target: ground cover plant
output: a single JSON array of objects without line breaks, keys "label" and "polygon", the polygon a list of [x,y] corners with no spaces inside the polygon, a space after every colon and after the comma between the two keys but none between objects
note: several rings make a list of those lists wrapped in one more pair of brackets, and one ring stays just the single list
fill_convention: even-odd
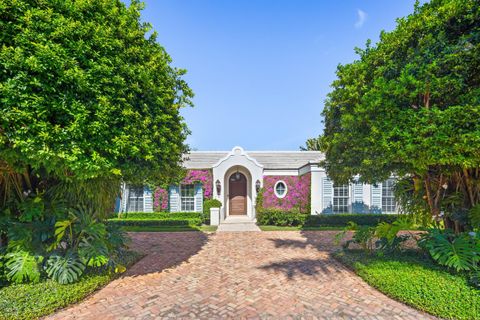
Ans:
[{"label": "ground cover plant", "polygon": [[369,284],[389,296],[416,308],[446,319],[478,319],[480,315],[480,291],[470,284],[468,275],[464,273],[452,273],[447,268],[440,266],[422,252],[416,251],[408,251],[400,253],[380,255],[367,255],[362,251],[350,250],[334,254],[337,259],[352,269]]}]

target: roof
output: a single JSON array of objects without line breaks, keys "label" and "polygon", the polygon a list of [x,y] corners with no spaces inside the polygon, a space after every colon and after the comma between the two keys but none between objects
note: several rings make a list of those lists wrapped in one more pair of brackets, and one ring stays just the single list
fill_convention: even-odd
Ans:
[{"label": "roof", "polygon": [[[247,155],[254,159],[259,163],[264,166],[264,169],[298,169],[312,162],[315,163],[324,159],[324,153],[317,151],[244,151]],[[184,166],[188,169],[204,169],[213,167],[218,161],[226,157],[231,152],[227,151],[192,151],[184,157]]]}]

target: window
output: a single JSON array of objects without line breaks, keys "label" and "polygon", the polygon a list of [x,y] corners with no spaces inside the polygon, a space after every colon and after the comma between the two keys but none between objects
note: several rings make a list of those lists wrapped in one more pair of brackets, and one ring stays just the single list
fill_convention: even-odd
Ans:
[{"label": "window", "polygon": [[193,184],[189,184],[187,185],[181,185],[180,187],[181,207],[181,211],[187,212],[188,211],[195,211],[194,200],[195,193],[194,189],[195,189]]},{"label": "window", "polygon": [[393,188],[395,183],[395,179],[388,179],[382,183],[382,212],[387,213],[391,213],[396,212],[396,203],[394,195]]},{"label": "window", "polygon": [[287,192],[287,187],[285,183],[286,182],[281,181],[277,181],[274,187],[274,190],[275,194],[278,198],[282,198],[286,196]]},{"label": "window", "polygon": [[129,212],[143,212],[144,208],[144,192],[143,187],[129,187],[128,197],[127,202],[127,207],[126,211]]},{"label": "window", "polygon": [[349,212],[349,189],[348,185],[342,185],[338,186],[334,186],[333,189],[333,213],[345,213]]}]

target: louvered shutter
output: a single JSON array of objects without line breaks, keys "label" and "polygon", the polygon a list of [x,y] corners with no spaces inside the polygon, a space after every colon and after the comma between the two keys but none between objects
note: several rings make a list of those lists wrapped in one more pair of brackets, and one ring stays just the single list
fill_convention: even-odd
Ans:
[{"label": "louvered shutter", "polygon": [[370,211],[373,213],[381,213],[382,203],[382,185],[380,182],[379,184],[371,186],[371,207]]},{"label": "louvered shutter", "polygon": [[323,213],[331,213],[333,212],[332,208],[333,196],[333,183],[330,179],[326,178],[323,178],[322,189]]},{"label": "louvered shutter", "polygon": [[202,184],[195,184],[194,204],[194,208],[196,212],[202,212],[203,210],[203,191]]},{"label": "louvered shutter", "polygon": [[153,207],[152,190],[149,188],[145,186],[143,190],[144,190],[143,194],[143,198],[144,204],[143,206],[144,212],[153,212]]},{"label": "louvered shutter", "polygon": [[179,186],[170,186],[169,189],[169,206],[170,212],[179,212],[180,210],[180,201]]}]

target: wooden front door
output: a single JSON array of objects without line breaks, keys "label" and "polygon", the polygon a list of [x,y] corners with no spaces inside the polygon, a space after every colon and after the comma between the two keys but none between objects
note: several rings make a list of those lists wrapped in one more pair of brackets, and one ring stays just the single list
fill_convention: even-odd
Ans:
[{"label": "wooden front door", "polygon": [[237,172],[230,176],[229,181],[229,215],[247,215],[247,181],[245,176],[241,173]]}]

